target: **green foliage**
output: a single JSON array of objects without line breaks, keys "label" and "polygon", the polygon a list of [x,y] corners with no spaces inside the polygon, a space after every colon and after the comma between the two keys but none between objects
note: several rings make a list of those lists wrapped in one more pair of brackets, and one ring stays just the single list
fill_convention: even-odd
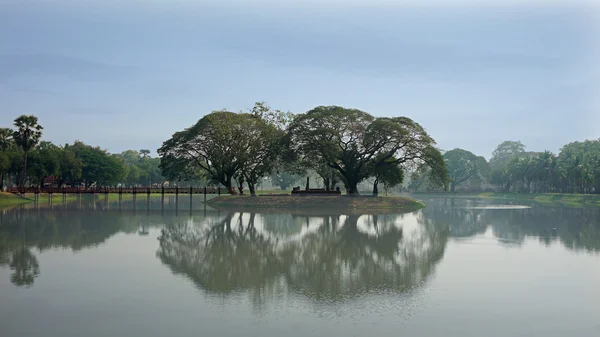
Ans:
[{"label": "green foliage", "polygon": [[496,148],[492,153],[492,157],[489,163],[493,166],[499,165],[501,166],[508,162],[512,158],[521,154],[525,152],[525,146],[519,141],[504,141],[496,147]]},{"label": "green foliage", "polygon": [[13,183],[33,185],[41,185],[47,177],[55,177],[59,187],[67,185],[74,186],[83,183],[86,187],[95,186],[116,185],[122,183],[149,185],[155,183],[162,183],[163,179],[159,167],[160,159],[149,157],[150,151],[146,150],[135,151],[131,150],[126,151],[119,155],[113,155],[97,147],[93,147],[78,141],[71,145],[58,146],[46,141],[41,140],[42,128],[38,123],[37,117],[24,115],[14,120],[16,131],[8,128],[0,128],[0,190],[6,181],[11,185],[11,177]]},{"label": "green foliage", "polygon": [[446,152],[443,156],[445,160],[451,182],[451,191],[454,192],[456,186],[466,182],[472,178],[485,176],[489,170],[489,166],[485,158],[477,156],[471,152],[459,148]]},{"label": "green foliage", "polygon": [[42,184],[45,177],[56,176],[60,173],[60,149],[51,143],[47,142],[41,142],[37,149],[31,152],[28,156],[31,164],[28,170],[28,175],[32,177],[34,182],[38,184]]},{"label": "green foliage", "polygon": [[313,170],[324,164],[335,170],[340,174],[349,194],[358,194],[358,183],[374,175],[373,168],[394,157],[394,162],[407,170],[419,170],[429,166],[437,182],[444,184],[447,179],[445,164],[438,150],[434,148],[435,142],[419,124],[406,117],[376,118],[363,111],[335,106],[320,106],[296,117],[290,126],[289,131],[294,148]]},{"label": "green foliage", "polygon": [[165,141],[158,151],[161,158],[161,168],[166,176],[174,175],[173,168],[178,167],[187,172],[193,172],[199,169],[205,172],[208,178],[224,185],[230,193],[236,194],[231,182],[241,168],[245,157],[245,152],[248,146],[248,140],[244,135],[244,121],[247,115],[224,111],[215,111],[201,118],[195,125],[182,131],[176,132],[169,140]]},{"label": "green foliage", "polygon": [[500,187],[500,190],[507,192],[536,193],[600,193],[600,140],[588,140],[581,142],[573,142],[562,147],[558,156],[548,151],[539,153],[518,151],[512,152],[511,156],[505,155],[502,161],[496,160],[492,175],[492,183]]},{"label": "green foliage", "polygon": [[44,128],[38,124],[38,118],[32,115],[22,115],[14,120],[14,124],[17,130],[13,132],[13,138],[18,146],[19,146],[26,152],[27,152],[37,145],[41,138],[42,134],[41,130]]},{"label": "green foliage", "polygon": [[13,139],[18,146],[23,150],[24,159],[23,174],[21,178],[21,185],[25,184],[27,177],[27,166],[28,152],[35,147],[40,140],[42,134],[41,130],[44,128],[38,124],[38,118],[32,115],[22,115],[14,120],[14,126],[18,129],[13,132]]},{"label": "green foliage", "polygon": [[280,172],[274,172],[270,175],[269,179],[273,185],[278,187],[282,190],[287,190],[303,178],[299,176],[291,174],[285,171]]},{"label": "green foliage", "polygon": [[13,130],[9,128],[0,128],[0,151],[4,152],[8,150],[16,145],[13,139]]},{"label": "green foliage", "polygon": [[77,141],[68,148],[82,164],[80,182],[84,184],[86,188],[93,185],[102,186],[106,186],[115,185],[124,180],[126,171],[123,160],[118,156],[109,154],[108,152],[97,147],[93,147]]},{"label": "green foliage", "polygon": [[76,156],[71,147],[66,146],[59,152],[60,164],[59,173],[60,181],[60,185],[67,184],[72,185],[81,180],[82,175],[83,163],[81,159]]},{"label": "green foliage", "polygon": [[381,183],[383,184],[385,193],[387,195],[390,189],[402,183],[404,178],[404,173],[401,167],[396,163],[396,158],[393,157],[381,162],[373,168],[373,174],[375,178],[373,190],[373,194],[376,195],[378,194],[378,184]]},{"label": "green foliage", "polygon": [[255,187],[259,180],[271,173],[279,161],[279,155],[284,148],[283,131],[278,126],[284,124],[284,118],[279,118],[281,112],[273,111],[262,103],[257,103],[251,113],[235,113],[227,111],[215,111],[205,116],[191,127],[175,133],[158,151],[161,158],[160,167],[164,175],[169,177],[180,178],[183,172],[187,174],[203,174],[210,180],[223,184],[232,195],[236,193],[231,181],[237,179],[241,192],[243,183],[247,181],[251,194],[255,194]]}]

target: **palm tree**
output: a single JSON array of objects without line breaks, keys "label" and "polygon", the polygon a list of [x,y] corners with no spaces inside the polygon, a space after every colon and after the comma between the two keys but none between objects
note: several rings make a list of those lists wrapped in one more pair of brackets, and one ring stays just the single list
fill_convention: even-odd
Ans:
[{"label": "palm tree", "polygon": [[13,134],[13,130],[9,128],[0,128],[0,150],[4,152],[5,151],[11,147]]},{"label": "palm tree", "polygon": [[14,120],[14,124],[17,129],[13,134],[13,138],[19,147],[20,146],[24,152],[24,165],[21,186],[25,185],[27,170],[27,162],[28,152],[33,148],[34,148],[41,138],[43,127],[38,124],[38,118],[32,115],[22,115]]},{"label": "palm tree", "polygon": [[0,191],[2,191],[4,186],[4,176],[6,167],[9,163],[6,151],[11,148],[14,143],[12,139],[13,134],[13,130],[8,128],[0,128],[0,166],[1,170],[0,175]]}]

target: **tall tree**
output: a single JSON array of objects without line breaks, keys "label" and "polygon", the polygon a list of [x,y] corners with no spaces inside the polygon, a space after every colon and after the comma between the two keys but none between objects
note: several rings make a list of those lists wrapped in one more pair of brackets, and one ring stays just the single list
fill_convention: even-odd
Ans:
[{"label": "tall tree", "polygon": [[13,130],[8,128],[0,128],[0,190],[3,190],[4,186],[4,180],[5,176],[8,172],[10,167],[10,161],[9,154],[6,152],[14,145],[13,134]]},{"label": "tall tree", "polygon": [[0,151],[6,151],[14,144],[13,135],[14,131],[12,129],[8,128],[0,128]]},{"label": "tall tree", "polygon": [[407,169],[414,169],[426,166],[440,168],[433,171],[442,177],[440,181],[447,181],[447,175],[444,162],[438,150],[434,148],[435,142],[419,124],[406,117],[382,118],[376,118],[366,112],[355,109],[348,109],[337,106],[320,106],[296,117],[289,129],[293,144],[306,160],[324,163],[339,172],[343,179],[348,195],[358,195],[358,184],[365,179],[373,175],[372,168],[391,158],[397,158],[393,161]]},{"label": "tall tree", "polygon": [[205,172],[209,180],[217,181],[225,186],[230,194],[237,194],[233,186],[232,181],[241,168],[246,155],[249,139],[245,137],[245,121],[248,115],[235,113],[227,111],[215,111],[206,115],[191,127],[175,133],[171,138],[164,142],[158,152],[161,158],[161,168],[166,175],[169,167],[178,167],[192,172],[200,169]]},{"label": "tall tree", "polygon": [[469,151],[457,148],[447,152],[443,156],[445,160],[451,182],[450,187],[451,192],[454,192],[456,187],[472,178],[482,174],[486,171],[486,167],[487,163],[485,158],[476,156],[476,155]]},{"label": "tall tree", "polygon": [[61,187],[65,184],[68,184],[72,186],[81,180],[83,163],[81,159],[77,157],[71,147],[65,146],[60,150],[59,155],[60,162],[59,175],[60,178],[59,183],[59,187]]},{"label": "tall tree", "polygon": [[23,149],[24,153],[24,165],[21,186],[25,184],[27,177],[27,159],[29,151],[35,147],[40,140],[42,134],[41,130],[44,128],[38,124],[38,118],[32,115],[22,115],[14,120],[14,124],[17,129],[13,134],[13,137],[17,145]]},{"label": "tall tree", "polygon": [[525,146],[519,141],[504,141],[496,147],[489,162],[491,171],[491,177],[492,183],[499,186],[504,190],[508,192],[511,188],[511,181],[509,172],[507,170],[507,165],[512,158],[522,156],[525,152]]},{"label": "tall tree", "polygon": [[504,141],[496,147],[496,148],[492,153],[492,157],[489,162],[493,163],[500,162],[505,163],[511,158],[521,153],[525,152],[525,146],[519,141]]},{"label": "tall tree", "polygon": [[378,186],[381,182],[383,184],[386,195],[390,189],[402,183],[404,178],[404,173],[402,169],[396,162],[396,158],[392,157],[385,161],[381,162],[376,166],[373,169],[375,179],[373,183],[373,195],[376,196],[378,195]]},{"label": "tall tree", "polygon": [[143,158],[147,158],[149,156],[150,152],[150,150],[146,149],[141,149],[139,152],[142,157]]},{"label": "tall tree", "polygon": [[274,169],[278,162],[278,158],[283,148],[283,144],[284,133],[273,124],[267,122],[258,116],[251,115],[247,120],[244,137],[248,137],[248,144],[242,164],[241,169],[241,173],[248,185],[251,196],[255,196],[256,186],[260,179],[270,174]]}]

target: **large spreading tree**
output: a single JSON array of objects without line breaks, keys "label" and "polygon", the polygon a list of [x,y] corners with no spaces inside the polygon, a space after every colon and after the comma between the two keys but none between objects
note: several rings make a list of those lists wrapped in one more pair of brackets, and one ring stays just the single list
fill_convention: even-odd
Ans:
[{"label": "large spreading tree", "polygon": [[320,106],[297,116],[289,128],[291,143],[304,160],[316,164],[323,163],[340,173],[349,195],[359,195],[358,184],[368,178],[375,175],[373,168],[385,165],[398,165],[407,170],[419,170],[429,166],[440,183],[445,185],[448,180],[444,162],[440,153],[435,147],[435,142],[419,124],[406,117],[383,117],[377,118],[363,111],[335,106]]},{"label": "large spreading tree", "polygon": [[451,192],[455,191],[456,186],[466,182],[470,179],[483,175],[489,170],[487,162],[484,157],[477,156],[471,152],[457,148],[444,153],[443,157],[444,157],[449,174],[450,181],[450,188]]},{"label": "large spreading tree", "polygon": [[282,143],[283,135],[282,131],[263,117],[264,106],[260,106],[262,113],[236,113],[222,110],[213,112],[205,116],[191,127],[175,133],[169,140],[165,141],[158,152],[161,157],[161,167],[166,174],[176,175],[172,168],[176,167],[184,172],[193,172],[200,171],[211,180],[223,184],[231,194],[237,194],[232,180],[237,180],[241,193],[244,180],[248,185],[251,195],[255,195],[255,186],[262,177],[270,174],[277,163]]}]

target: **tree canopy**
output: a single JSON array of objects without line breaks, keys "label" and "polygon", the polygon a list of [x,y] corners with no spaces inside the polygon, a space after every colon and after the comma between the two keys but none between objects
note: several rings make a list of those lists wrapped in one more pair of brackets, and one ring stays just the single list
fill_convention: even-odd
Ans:
[{"label": "tree canopy", "polygon": [[450,151],[445,152],[443,156],[446,162],[451,183],[451,192],[455,192],[455,187],[463,183],[476,176],[480,176],[484,174],[488,171],[488,164],[485,158],[476,155],[469,151],[457,148]]},{"label": "tree canopy", "polygon": [[114,186],[120,184],[136,185],[137,184],[148,185],[157,183],[162,184],[164,180],[159,169],[159,159],[150,157],[149,150],[127,150],[120,154],[112,154],[105,150],[76,141],[72,144],[58,145],[43,140],[40,126],[37,117],[23,115],[14,120],[15,129],[7,128],[0,128],[0,190],[7,184],[11,186],[36,185],[42,186],[47,178],[52,178],[51,183],[59,187],[66,186]]},{"label": "tree canopy", "polygon": [[383,165],[399,165],[408,170],[417,170],[425,167],[436,168],[433,173],[440,178],[439,182],[443,185],[448,181],[444,162],[435,146],[435,142],[419,124],[406,117],[384,117],[376,118],[364,111],[336,106],[319,106],[303,114],[297,115],[288,129],[295,149],[305,161],[315,166],[323,164],[338,172],[346,187],[348,194],[358,194],[358,184],[369,177],[374,176],[373,168]]}]

